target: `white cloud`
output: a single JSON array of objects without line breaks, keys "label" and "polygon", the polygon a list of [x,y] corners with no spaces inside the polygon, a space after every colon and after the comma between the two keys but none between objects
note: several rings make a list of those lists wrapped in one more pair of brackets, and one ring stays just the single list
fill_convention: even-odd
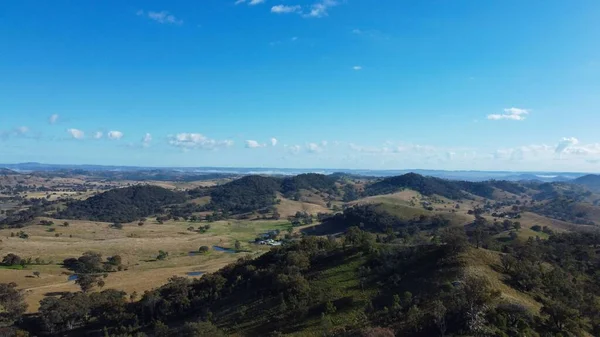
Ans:
[{"label": "white cloud", "polygon": [[311,153],[319,153],[323,151],[323,147],[315,143],[311,143],[307,144],[307,151]]},{"label": "white cloud", "polygon": [[296,13],[301,12],[301,6],[296,5],[292,6],[284,5],[276,5],[271,8],[271,12],[274,13],[279,14]]},{"label": "white cloud", "polygon": [[58,114],[54,114],[49,117],[49,122],[50,124],[54,124],[58,121],[59,117],[59,115]]},{"label": "white cloud", "polygon": [[251,0],[249,3],[249,5],[253,6],[256,5],[261,4],[265,2],[265,0]]},{"label": "white cloud", "polygon": [[319,2],[312,5],[310,10],[308,14],[303,15],[306,17],[317,18],[328,16],[328,12],[329,8],[336,6],[338,2],[334,0],[323,0]]},{"label": "white cloud", "polygon": [[151,142],[152,142],[152,137],[150,133],[146,133],[144,137],[142,139],[142,146],[145,147],[149,147]]},{"label": "white cloud", "polygon": [[169,143],[170,145],[184,149],[214,149],[233,146],[234,142],[231,140],[218,140],[210,139],[203,135],[198,133],[180,133],[178,134],[169,136]]},{"label": "white cloud", "polygon": [[493,114],[486,116],[490,120],[516,120],[520,121],[526,119],[526,115],[530,114],[530,109],[525,109],[517,108],[511,107],[513,108],[508,108],[504,109],[504,114]]},{"label": "white cloud", "polygon": [[181,25],[183,24],[183,20],[177,18],[173,15],[171,14],[167,11],[159,11],[161,12],[148,11],[147,13],[142,10],[139,10],[136,14],[136,15],[141,16],[145,16],[149,18],[150,19],[162,24],[170,24]]},{"label": "white cloud", "polygon": [[246,2],[246,0],[236,0],[234,4],[236,5],[241,4]]},{"label": "white cloud", "polygon": [[97,131],[96,133],[95,131],[93,138],[96,139],[101,139],[103,136],[103,132]]},{"label": "white cloud", "polygon": [[352,69],[356,71],[358,71],[362,70],[362,66],[353,66]]},{"label": "white cloud", "polygon": [[71,128],[66,131],[74,138],[80,140],[84,138],[85,134],[84,132],[78,129]]},{"label": "white cloud", "polygon": [[266,144],[262,144],[257,141],[253,140],[246,140],[245,143],[245,147],[248,148],[259,148],[266,147]]},{"label": "white cloud", "polygon": [[294,154],[298,154],[300,152],[301,148],[301,146],[297,145],[287,146],[289,145],[284,145],[284,146],[290,153]]},{"label": "white cloud", "polygon": [[555,153],[560,154],[562,153],[570,147],[578,144],[579,140],[573,137],[563,137],[559,142],[555,149]]},{"label": "white cloud", "polygon": [[276,146],[278,142],[279,141],[275,138],[271,138],[270,140],[271,146]]},{"label": "white cloud", "polygon": [[123,137],[123,133],[119,131],[110,131],[109,133],[108,131],[107,137],[112,140],[119,140]]}]

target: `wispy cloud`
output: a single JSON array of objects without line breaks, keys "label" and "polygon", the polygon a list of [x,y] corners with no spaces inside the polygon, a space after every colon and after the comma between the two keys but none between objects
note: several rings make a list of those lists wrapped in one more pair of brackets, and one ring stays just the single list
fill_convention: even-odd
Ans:
[{"label": "wispy cloud", "polygon": [[107,135],[109,139],[114,140],[119,140],[123,137],[123,133],[119,131],[109,131]]},{"label": "wispy cloud", "polygon": [[145,12],[144,10],[139,10],[135,15],[143,16],[162,24],[167,24],[182,25],[184,20],[179,19],[169,12],[167,11],[162,11],[158,12],[152,11]]},{"label": "wispy cloud", "polygon": [[98,131],[94,133],[93,138],[96,139],[101,139],[103,136],[103,132]]},{"label": "wispy cloud", "polygon": [[84,138],[85,137],[85,133],[82,131],[78,129],[72,128],[68,129],[67,128],[67,132],[72,136],[72,138],[80,140]]},{"label": "wispy cloud", "polygon": [[168,142],[170,145],[184,149],[208,149],[210,150],[219,148],[230,147],[235,143],[231,140],[217,140],[211,139],[199,133],[180,133],[178,134],[169,136],[169,140]]},{"label": "wispy cloud", "polygon": [[334,0],[323,0],[319,2],[312,5],[309,12],[303,15],[306,17],[317,18],[328,16],[328,11],[330,8],[338,5],[338,2]]},{"label": "wispy cloud", "polygon": [[359,71],[363,69],[362,66],[360,66],[356,65],[358,66],[353,66],[352,69],[356,71]]},{"label": "wispy cloud", "polygon": [[253,140],[246,140],[245,143],[245,147],[248,148],[259,148],[266,147],[266,144],[262,144],[257,141]]},{"label": "wispy cloud", "polygon": [[48,121],[49,121],[50,124],[55,124],[57,123],[59,119],[59,115],[58,114],[54,114],[50,116]]},{"label": "wispy cloud", "polygon": [[144,137],[142,139],[142,146],[145,147],[149,147],[152,141],[152,137],[150,133],[146,133]]},{"label": "wispy cloud", "polygon": [[515,120],[520,121],[526,119],[526,115],[530,114],[530,109],[524,109],[512,107],[513,108],[508,108],[504,109],[504,113],[502,114],[491,114],[486,117],[490,120]]},{"label": "wispy cloud", "polygon": [[253,6],[256,5],[261,4],[265,2],[265,0],[251,0],[249,3],[249,5]]},{"label": "wispy cloud", "polygon": [[30,131],[29,127],[25,126],[19,126],[21,127],[16,127],[10,130],[0,130],[0,140],[4,140],[2,141],[8,140],[11,136],[22,138],[26,138],[30,135]]},{"label": "wispy cloud", "polygon": [[325,17],[329,15],[329,9],[340,4],[335,0],[321,0],[303,9],[303,7],[299,5],[277,5],[271,7],[271,13],[282,14],[296,13],[305,18],[320,18]]},{"label": "wispy cloud", "polygon": [[272,147],[273,145],[273,147],[277,145],[278,141],[276,138],[271,138],[270,141]]},{"label": "wispy cloud", "polygon": [[284,145],[284,148],[292,154],[298,154],[300,151],[301,150],[301,146],[297,145],[293,145],[289,146],[288,145]]},{"label": "wispy cloud", "polygon": [[276,5],[271,8],[271,12],[274,13],[279,14],[296,13],[300,13],[303,11],[302,10],[301,6],[297,5],[292,6],[286,5]]},{"label": "wispy cloud", "polygon": [[307,151],[310,153],[318,153],[323,152],[324,148],[324,146],[322,143],[321,145],[314,143],[310,143],[308,144],[307,145]]}]

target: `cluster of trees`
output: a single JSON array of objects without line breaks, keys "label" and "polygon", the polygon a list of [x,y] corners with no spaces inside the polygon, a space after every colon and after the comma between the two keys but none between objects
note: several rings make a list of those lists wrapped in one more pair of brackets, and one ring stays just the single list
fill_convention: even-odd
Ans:
[{"label": "cluster of trees", "polygon": [[[399,335],[422,336],[466,335],[475,336],[599,335],[600,319],[600,234],[556,234],[546,241],[536,240],[504,247],[501,266],[512,286],[533,296],[544,304],[539,318],[523,306],[502,300],[499,294],[485,278],[462,275],[459,256],[469,248],[469,238],[463,227],[431,226],[431,219],[419,219],[429,225],[415,228],[414,237],[425,231],[435,236],[429,244],[397,245],[394,238],[386,244],[375,235],[356,226],[348,227],[342,239],[307,237],[271,251],[255,259],[243,258],[215,273],[196,279],[174,277],[164,286],[144,293],[136,302],[137,294],[127,295],[123,292],[108,289],[97,294],[86,291],[43,300],[37,320],[28,324],[29,328],[61,335],[78,328],[85,330],[105,328],[105,334],[132,336],[154,335],[159,336],[220,336],[225,332],[252,335],[267,335],[272,332],[291,333],[300,330],[307,321],[320,320],[324,336],[388,336]],[[348,216],[361,216],[365,228],[386,228],[387,232],[397,236],[404,228],[390,225],[392,219],[374,213],[373,208],[348,209]],[[86,276],[105,271],[105,263],[98,254],[90,253],[64,264]],[[342,290],[340,282],[323,282],[322,275],[328,270],[349,270],[357,282],[357,291]],[[338,313],[353,312],[354,321],[338,320]],[[0,290],[9,293],[18,303],[22,303],[9,286],[0,286]],[[22,307],[17,304],[12,320],[17,320]],[[199,251],[206,252],[209,247],[201,247]],[[193,321],[182,326],[181,321]]]},{"label": "cluster of trees", "polygon": [[586,211],[581,209],[578,200],[564,197],[560,197],[547,202],[538,204],[529,208],[530,210],[536,213],[552,218],[577,224],[588,225],[595,225],[595,222],[589,219]]},{"label": "cluster of trees", "polygon": [[280,187],[280,182],[274,178],[258,176],[247,176],[240,179],[213,188],[210,193],[211,199],[210,208],[216,210],[220,210],[233,213],[244,213],[268,207],[275,204],[276,194]]},{"label": "cluster of trees", "polygon": [[600,253],[600,233],[564,233],[553,235],[547,240],[529,240],[525,243],[506,248],[501,260],[504,273],[510,277],[509,281],[512,286],[535,297],[540,299],[543,304],[542,313],[546,318],[541,328],[553,333],[567,335],[582,335],[586,333],[600,334]]},{"label": "cluster of trees", "polygon": [[137,185],[137,186],[115,189],[96,195],[85,200],[69,202],[65,209],[58,212],[55,217],[69,219],[85,219],[97,221],[112,222],[131,222],[141,218],[159,213],[166,205],[183,203],[188,199],[184,193],[176,192],[158,186],[146,185]]},{"label": "cluster of trees", "polygon": [[313,219],[312,215],[305,211],[297,211],[295,215],[294,216],[290,216],[288,219],[293,226],[298,226],[311,224],[313,223]]},{"label": "cluster of trees", "polygon": [[421,215],[410,220],[404,220],[397,217],[384,210],[375,204],[364,204],[346,208],[342,213],[338,213],[327,218],[322,219],[323,223],[316,228],[317,231],[321,230],[331,234],[338,232],[343,232],[352,226],[356,226],[364,230],[377,233],[387,233],[391,230],[403,237],[414,234],[422,230],[431,230],[446,227],[451,223],[444,215],[438,214],[430,216],[426,215]]},{"label": "cluster of trees", "polygon": [[404,175],[387,178],[367,186],[365,190],[365,195],[376,195],[393,193],[405,189],[412,189],[426,196],[439,195],[450,199],[459,200],[469,197],[466,192],[485,198],[492,199],[495,188],[512,193],[520,194],[526,191],[525,187],[517,183],[506,181],[498,181],[494,180],[482,182],[456,181],[447,180],[439,178],[422,176],[414,173],[409,173]]}]

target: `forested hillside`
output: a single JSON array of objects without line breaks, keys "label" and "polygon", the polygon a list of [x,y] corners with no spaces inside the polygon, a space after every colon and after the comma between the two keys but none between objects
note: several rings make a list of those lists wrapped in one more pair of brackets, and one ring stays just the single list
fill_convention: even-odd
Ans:
[{"label": "forested hillside", "polygon": [[271,177],[255,176],[247,176],[223,185],[215,187],[210,191],[211,201],[209,208],[234,213],[240,213],[253,211],[273,205],[275,202],[276,193],[280,188],[280,180]]},{"label": "forested hillside", "polygon": [[131,222],[137,220],[142,217],[146,217],[161,211],[162,208],[167,205],[181,203],[185,201],[186,197],[184,193],[176,192],[156,186],[146,185],[135,186],[111,190],[97,195],[81,201],[74,201],[69,203],[65,209],[59,212],[56,216],[60,218],[71,219],[84,219],[96,221],[115,222]]},{"label": "forested hillside", "polygon": [[[124,292],[105,290],[99,293],[77,293],[44,299],[38,316],[27,319],[21,327],[33,332],[81,335],[94,332],[112,336],[278,336],[301,333],[306,336],[555,336],[581,336],[600,333],[600,259],[600,235],[560,234],[543,241],[535,240],[504,246],[499,253],[468,245],[469,238],[462,228],[450,228],[442,226],[430,233],[434,235],[429,243],[417,240],[424,233],[417,228],[407,237],[396,237],[397,231],[390,231],[383,237],[350,226],[341,239],[310,237],[295,241],[255,259],[243,258],[219,271],[195,280],[175,276],[163,287],[144,293],[138,301],[130,302]],[[490,275],[467,273],[472,263],[487,264],[485,260],[471,261],[480,252],[499,257],[498,262],[485,268],[494,268],[499,278],[493,280]]]}]

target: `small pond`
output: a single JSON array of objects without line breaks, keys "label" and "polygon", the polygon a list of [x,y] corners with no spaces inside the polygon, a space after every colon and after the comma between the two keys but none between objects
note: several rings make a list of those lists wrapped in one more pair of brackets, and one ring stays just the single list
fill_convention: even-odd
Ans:
[{"label": "small pond", "polygon": [[196,272],[191,272],[185,273],[189,276],[200,276],[204,274],[204,272],[198,271],[194,271]]},{"label": "small pond", "polygon": [[216,251],[224,252],[229,253],[236,253],[236,251],[234,249],[226,248],[218,246],[213,246],[213,249]]}]

